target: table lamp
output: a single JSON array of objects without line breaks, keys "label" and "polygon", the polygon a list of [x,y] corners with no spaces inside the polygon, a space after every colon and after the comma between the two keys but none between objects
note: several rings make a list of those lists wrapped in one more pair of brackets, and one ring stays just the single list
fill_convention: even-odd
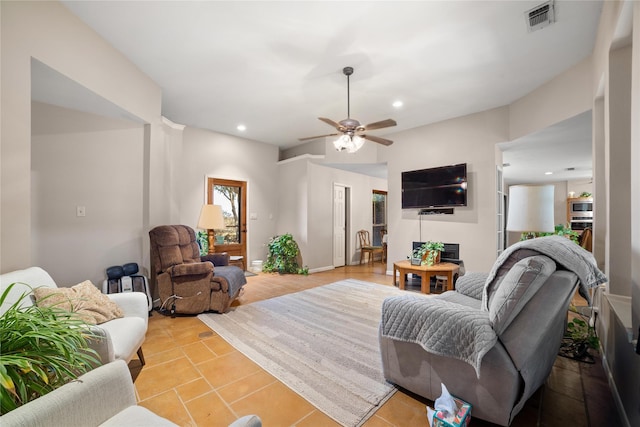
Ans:
[{"label": "table lamp", "polygon": [[214,246],[215,242],[215,229],[221,229],[225,227],[221,205],[206,204],[202,206],[198,223],[198,228],[207,230],[208,244],[208,253],[211,254],[215,252]]},{"label": "table lamp", "polygon": [[534,238],[534,232],[554,232],[554,185],[535,186],[531,185],[515,185],[509,187],[509,204],[507,225],[506,230],[511,231],[526,233],[528,239]]}]

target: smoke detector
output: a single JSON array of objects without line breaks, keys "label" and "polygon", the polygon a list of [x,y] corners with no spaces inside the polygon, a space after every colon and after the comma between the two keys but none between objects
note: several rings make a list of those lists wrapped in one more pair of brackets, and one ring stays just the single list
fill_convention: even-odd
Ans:
[{"label": "smoke detector", "polygon": [[555,17],[554,0],[550,0],[535,7],[524,13],[527,24],[528,31],[531,32],[541,29],[555,22]]}]

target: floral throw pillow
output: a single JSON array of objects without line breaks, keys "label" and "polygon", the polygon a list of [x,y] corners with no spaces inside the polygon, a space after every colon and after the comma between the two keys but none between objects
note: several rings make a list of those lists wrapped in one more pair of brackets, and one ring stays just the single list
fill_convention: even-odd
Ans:
[{"label": "floral throw pillow", "polygon": [[124,313],[113,301],[103,294],[93,285],[91,281],[87,280],[70,288],[52,288],[42,287],[34,289],[34,294],[37,306],[43,306],[56,307],[67,311],[76,313],[79,316],[88,324],[99,324],[117,318],[124,317]]}]

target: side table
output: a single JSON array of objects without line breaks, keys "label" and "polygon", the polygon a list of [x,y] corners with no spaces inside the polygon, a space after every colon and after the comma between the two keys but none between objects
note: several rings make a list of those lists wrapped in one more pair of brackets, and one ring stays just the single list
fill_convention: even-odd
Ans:
[{"label": "side table", "polygon": [[229,265],[234,265],[239,267],[244,271],[246,271],[246,269],[243,256],[230,256],[229,259]]},{"label": "side table", "polygon": [[447,276],[447,290],[453,290],[453,278],[455,274],[459,272],[459,267],[457,264],[445,262],[439,263],[432,266],[422,265],[412,265],[409,260],[405,260],[394,262],[393,269],[393,284],[396,285],[396,274],[399,273],[399,280],[398,285],[400,289],[404,290],[406,283],[406,273],[418,274],[421,278],[421,292],[428,294],[430,293],[430,277],[438,275]]}]

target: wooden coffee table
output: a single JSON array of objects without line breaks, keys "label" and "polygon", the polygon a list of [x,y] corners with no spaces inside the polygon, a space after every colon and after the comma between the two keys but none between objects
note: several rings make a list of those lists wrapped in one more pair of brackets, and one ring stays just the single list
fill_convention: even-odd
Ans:
[{"label": "wooden coffee table", "polygon": [[405,289],[406,281],[406,274],[410,273],[419,275],[421,278],[421,292],[426,294],[430,293],[430,277],[438,275],[447,276],[447,290],[453,290],[453,276],[459,272],[459,267],[457,264],[445,262],[436,264],[432,266],[422,265],[411,265],[410,260],[405,260],[394,262],[393,269],[393,284],[396,285],[396,272],[399,273],[399,289]]}]

